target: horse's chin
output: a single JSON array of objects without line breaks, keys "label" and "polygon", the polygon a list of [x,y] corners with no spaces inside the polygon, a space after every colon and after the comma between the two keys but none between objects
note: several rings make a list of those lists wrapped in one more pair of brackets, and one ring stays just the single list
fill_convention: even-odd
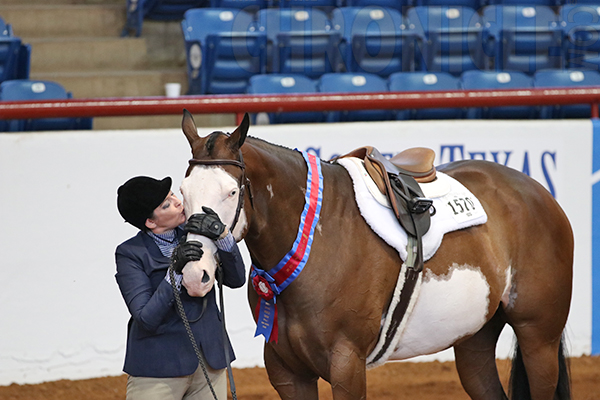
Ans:
[{"label": "horse's chin", "polygon": [[195,297],[203,297],[213,289],[215,278],[214,269],[206,266],[207,262],[197,261],[190,262],[183,268],[183,278],[182,285],[186,288],[189,295]]}]

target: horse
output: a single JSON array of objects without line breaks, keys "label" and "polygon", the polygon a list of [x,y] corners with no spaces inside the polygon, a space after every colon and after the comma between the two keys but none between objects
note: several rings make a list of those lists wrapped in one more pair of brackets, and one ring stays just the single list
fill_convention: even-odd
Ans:
[{"label": "horse", "polygon": [[[462,386],[471,399],[507,399],[495,363],[495,345],[506,323],[514,330],[516,341],[509,390],[510,398],[541,400],[570,398],[569,377],[563,333],[570,307],[574,242],[571,226],[563,210],[545,188],[523,173],[496,163],[479,160],[450,162],[437,168],[468,188],[480,202],[488,216],[486,223],[447,233],[436,253],[423,264],[421,293],[394,353],[403,359],[453,348],[456,366]],[[264,344],[264,361],[270,382],[282,399],[318,399],[318,378],[329,382],[334,400],[366,398],[367,359],[377,344],[383,318],[390,304],[402,263],[397,252],[376,234],[359,212],[351,179],[346,169],[335,162],[315,160],[322,176],[322,199],[309,256],[302,270],[284,290],[277,294],[277,339]],[[254,266],[269,272],[285,257],[297,238],[308,189],[309,162],[301,152],[246,135],[250,126],[248,114],[232,133],[214,132],[200,138],[191,114],[185,110],[181,128],[191,147],[192,157],[181,187],[186,214],[199,213],[205,205],[216,211],[238,241],[244,239]],[[266,288],[263,281],[255,289],[249,284],[248,297],[251,310],[259,309],[262,299],[257,292]],[[203,256],[217,266],[209,248]],[[262,323],[254,313],[258,326]]]}]

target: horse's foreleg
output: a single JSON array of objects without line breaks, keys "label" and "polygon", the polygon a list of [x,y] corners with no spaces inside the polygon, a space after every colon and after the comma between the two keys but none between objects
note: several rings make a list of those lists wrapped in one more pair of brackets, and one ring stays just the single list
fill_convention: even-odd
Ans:
[{"label": "horse's foreleg", "polygon": [[498,311],[492,319],[478,332],[470,338],[454,346],[455,358],[456,367],[463,387],[470,397],[474,400],[495,400],[503,400],[507,398],[499,378],[495,358],[495,349],[498,338],[505,323],[500,311]]},{"label": "horse's foreleg", "polygon": [[286,400],[296,399],[301,400],[318,400],[318,376],[310,374],[301,374],[292,371],[289,367],[273,349],[270,345],[265,345],[264,352],[264,359],[270,382],[277,391],[281,399]]},{"label": "horse's foreleg", "polygon": [[337,343],[332,350],[330,365],[330,382],[334,400],[343,400],[350,399],[354,400],[361,399],[366,399],[366,369],[365,358],[360,356],[350,343],[343,341]]}]

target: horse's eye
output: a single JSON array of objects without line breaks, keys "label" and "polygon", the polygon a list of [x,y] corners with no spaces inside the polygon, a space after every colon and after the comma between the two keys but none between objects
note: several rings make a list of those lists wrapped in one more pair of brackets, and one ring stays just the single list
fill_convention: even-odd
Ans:
[{"label": "horse's eye", "polygon": [[235,196],[237,192],[236,190],[232,190],[229,195],[231,197]]}]

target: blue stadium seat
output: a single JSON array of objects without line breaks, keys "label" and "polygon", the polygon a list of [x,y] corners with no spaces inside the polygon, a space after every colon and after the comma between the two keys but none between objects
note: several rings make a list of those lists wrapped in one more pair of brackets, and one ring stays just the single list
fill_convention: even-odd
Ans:
[{"label": "blue stadium seat", "polygon": [[[72,98],[71,93],[66,91],[63,86],[55,82],[47,81],[40,81],[23,79],[6,81],[0,84],[0,101],[23,101],[60,100]],[[79,130],[92,128],[92,118],[43,118],[41,119],[13,120],[4,121],[5,123],[3,130],[8,131],[35,131],[58,130]]]},{"label": "blue stadium seat", "polygon": [[1,16],[0,19],[0,37],[4,37],[2,36],[8,37],[13,36],[12,29],[11,25],[6,23],[2,18]]},{"label": "blue stadium seat", "polygon": [[594,5],[590,5],[573,4],[560,7],[559,12],[559,17],[560,25],[563,31],[566,51],[565,55],[567,68],[583,69],[591,69],[598,70],[600,66],[600,0],[596,0],[599,2]]},{"label": "blue stadium seat", "polygon": [[560,0],[491,0],[486,4],[491,5],[518,5],[539,6],[543,6],[554,7],[564,3],[566,1]]},{"label": "blue stadium seat", "polygon": [[[391,75],[388,80],[390,92],[411,92],[434,91],[443,91],[460,90],[460,79],[448,73],[442,72],[399,72]],[[401,110],[396,113],[396,119],[404,120],[447,119],[459,119],[464,117],[464,111],[460,108],[441,108],[439,109],[409,109]]]},{"label": "blue stadium seat", "polygon": [[215,8],[233,8],[242,9],[248,12],[255,12],[259,9],[268,7],[269,1],[267,0],[210,0],[210,7]]},{"label": "blue stadium seat", "polygon": [[[262,74],[250,77],[247,94],[308,94],[317,92],[317,83],[304,75],[296,74]],[[324,122],[324,113],[320,112],[286,112],[284,113],[269,113],[269,121],[271,124],[299,122]]]},{"label": "blue stadium seat", "polygon": [[25,79],[29,78],[30,68],[30,64],[31,46],[28,44],[24,44],[20,38],[14,35],[11,25],[6,23],[0,17],[0,82],[13,79]]},{"label": "blue stadium seat", "polygon": [[393,8],[398,9],[396,10],[401,11],[406,7],[414,5],[412,0],[346,0],[346,6],[351,7],[367,7],[371,6],[378,7]]},{"label": "blue stadium seat", "polygon": [[309,0],[311,1],[303,0],[279,0],[279,7],[286,8],[293,7],[291,8],[300,7],[312,7],[323,8],[323,10],[331,9],[340,5],[341,1],[339,0]]},{"label": "blue stadium seat", "polygon": [[[556,70],[546,70],[537,72],[534,76],[534,87],[541,88],[554,87],[560,87],[573,88],[591,86],[600,86],[600,73],[596,71],[557,70]],[[571,105],[542,107],[540,114],[541,118],[590,118],[591,114],[591,108],[589,104],[583,104],[581,105]]]},{"label": "blue stadium seat", "polygon": [[[533,84],[532,78],[522,72],[511,72],[481,71],[473,70],[462,73],[461,80],[461,85],[464,90],[505,89],[511,89],[532,88]],[[474,119],[527,119],[536,118],[536,108],[525,106],[505,106],[507,107],[475,108],[467,110],[467,118]]]},{"label": "blue stadium seat", "polygon": [[323,10],[308,8],[272,8],[260,10],[257,14],[258,31],[267,35],[268,42],[267,55],[267,72],[290,74],[304,74],[312,79],[316,79],[325,73],[337,71],[338,61],[337,47],[340,40],[340,34],[331,30],[331,23]]},{"label": "blue stadium seat", "polygon": [[417,69],[430,72],[447,72],[458,76],[465,71],[475,69],[484,69],[484,57],[482,41],[482,27],[479,15],[472,9],[468,7],[440,6],[423,7],[419,6],[409,10],[407,16],[409,28],[415,30],[420,38],[415,52],[418,65]]},{"label": "blue stadium seat", "polygon": [[455,7],[459,6],[473,8],[471,9],[478,10],[481,6],[480,0],[417,0],[415,5],[420,6],[451,6]]},{"label": "blue stadium seat", "polygon": [[506,5],[493,5],[484,8],[482,16],[484,27],[484,38],[486,49],[486,54],[494,60],[496,70],[521,71],[531,75],[538,69],[561,68],[563,64],[562,33],[556,16],[552,9],[546,6]]},{"label": "blue stadium seat", "polygon": [[144,19],[161,20],[182,20],[185,12],[190,9],[205,6],[208,0],[127,0],[126,7],[126,22],[122,32],[121,36],[128,36],[133,32],[136,37],[141,36],[143,21]]},{"label": "blue stadium seat", "polygon": [[[319,91],[323,93],[380,93],[388,91],[387,83],[385,79],[375,74],[361,73],[330,73],[322,76],[319,81]],[[393,114],[391,110],[356,110],[352,111],[333,111],[328,113],[327,122],[366,121],[374,121],[387,120],[391,119]]]},{"label": "blue stadium seat", "polygon": [[187,69],[189,85],[189,94],[223,94],[244,93],[250,76],[265,72],[266,48],[266,34],[256,32],[252,14],[236,9],[204,8],[186,11],[182,25],[187,57]]},{"label": "blue stadium seat", "polygon": [[339,46],[346,72],[374,73],[386,78],[394,72],[407,71],[414,69],[412,62],[413,56],[412,49],[414,41],[414,34],[405,29],[405,25],[402,15],[395,9],[379,7],[341,7],[332,12],[332,22],[334,29],[342,34],[342,41]]}]

